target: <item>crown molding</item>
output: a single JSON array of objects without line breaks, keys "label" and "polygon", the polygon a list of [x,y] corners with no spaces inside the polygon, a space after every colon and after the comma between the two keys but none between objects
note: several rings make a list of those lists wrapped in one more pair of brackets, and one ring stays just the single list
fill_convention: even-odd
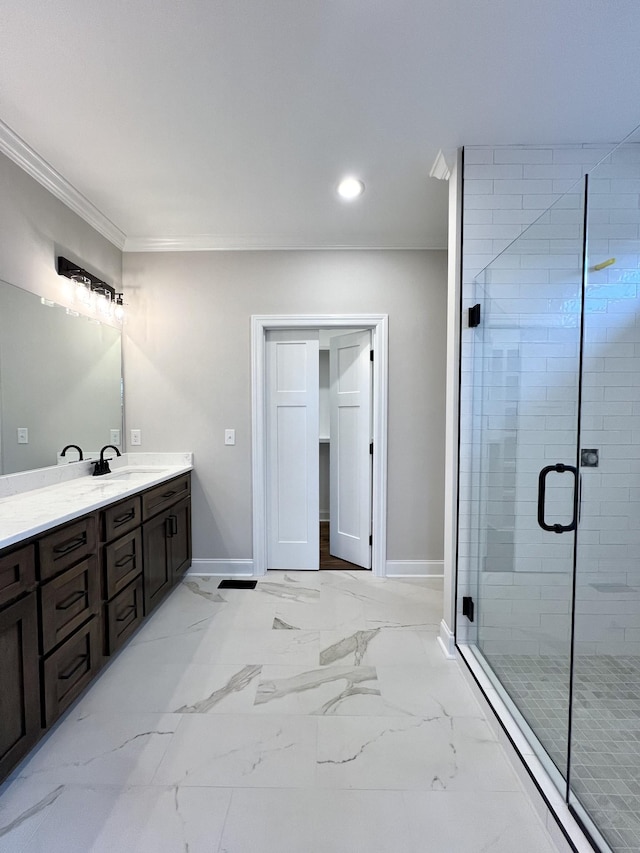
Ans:
[{"label": "crown molding", "polygon": [[6,124],[0,120],[0,151],[15,163],[98,232],[122,251],[125,245],[125,234],[94,205],[22,139]]},{"label": "crown molding", "polygon": [[342,243],[311,244],[301,243],[297,245],[290,240],[271,239],[268,243],[264,238],[243,237],[239,238],[231,238],[218,235],[200,235],[200,236],[168,238],[138,237],[126,238],[123,251],[127,253],[137,253],[217,251],[237,252],[248,251],[322,251],[328,250],[363,251],[409,251],[446,250],[446,245],[406,245],[394,244],[384,245],[348,244]]}]

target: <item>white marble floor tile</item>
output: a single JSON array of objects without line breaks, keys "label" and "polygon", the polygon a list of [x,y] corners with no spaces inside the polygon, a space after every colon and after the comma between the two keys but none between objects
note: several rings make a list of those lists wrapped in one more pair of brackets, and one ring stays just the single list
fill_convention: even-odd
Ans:
[{"label": "white marble floor tile", "polygon": [[320,654],[319,661],[321,665],[367,665],[371,666],[384,665],[418,665],[427,663],[427,657],[424,646],[418,633],[413,631],[397,631],[386,628],[369,628],[346,635],[340,632],[320,632]]},{"label": "white marble floor tile", "polygon": [[402,796],[409,819],[409,831],[417,850],[452,853],[522,853],[558,853],[543,825],[535,813],[525,794],[521,791],[503,792],[489,792],[479,790],[472,792],[404,792]]},{"label": "white marble floor tile", "polygon": [[265,666],[262,670],[255,695],[253,712],[272,714],[276,713],[310,715],[341,715],[358,716],[380,715],[390,712],[381,695],[375,668],[364,666],[351,667],[333,666],[312,669],[296,667]]},{"label": "white marble floor tile", "polygon": [[0,853],[16,853],[23,850],[64,791],[64,785],[31,779],[16,779],[5,788],[0,796]]},{"label": "white marble floor tile", "polygon": [[457,790],[519,790],[519,784],[499,744],[494,739],[486,721],[468,717],[448,718],[440,716],[428,719],[404,717],[390,718],[356,717],[318,717],[318,765],[317,782],[320,787],[362,789]]},{"label": "white marble floor tile", "polygon": [[446,661],[443,667],[434,667],[426,665],[410,666],[406,665],[390,666],[377,666],[378,685],[384,701],[388,707],[404,713],[422,717],[441,716],[453,717],[468,716],[483,719],[482,712],[465,680],[454,661]]},{"label": "white marble floor tile", "polygon": [[249,629],[221,635],[212,631],[210,648],[200,648],[193,658],[198,662],[225,665],[232,664],[241,665],[249,663],[254,664],[282,664],[312,666],[318,663],[320,635],[318,631],[294,630],[257,630]]},{"label": "white marble floor tile", "polygon": [[90,784],[98,780],[102,784],[125,785],[149,784],[183,716],[171,714],[123,714],[100,712],[80,718],[74,715],[63,721],[40,747],[35,750],[28,761],[19,771],[20,778],[29,779],[54,787],[60,784]]},{"label": "white marble floor tile", "polygon": [[376,579],[364,572],[324,572],[269,572],[254,590],[218,590],[218,578],[188,578],[163,603],[5,787],[0,790],[0,853],[354,853],[553,853],[554,849],[455,663],[445,659],[436,638],[443,603],[440,579]]},{"label": "white marble floor tile", "polygon": [[355,597],[343,595],[331,587],[321,587],[319,599],[312,601],[278,601],[275,614],[277,619],[291,628],[342,631],[346,633],[351,633],[357,630],[367,628],[363,603]]},{"label": "white marble floor tile", "polygon": [[314,853],[314,819],[317,792],[309,789],[235,789],[233,794],[218,853],[295,853]]},{"label": "white marble floor tile", "polygon": [[88,713],[111,710],[120,713],[162,713],[168,711],[176,714],[209,713],[250,713],[253,706],[258,682],[262,667],[258,665],[245,665],[163,664],[149,668],[141,679],[139,660],[129,658],[117,667],[111,667],[90,689],[73,711],[73,715],[82,716]]},{"label": "white marble floor tile", "polygon": [[425,848],[414,846],[413,837],[409,834],[404,805],[401,792],[385,791],[345,791],[274,789],[266,791],[248,789],[234,791],[219,853],[246,853],[251,850],[257,853],[367,853],[419,853]]},{"label": "white marble floor tile", "polygon": [[119,788],[101,785],[84,787],[73,786],[65,787],[61,796],[32,837],[22,853],[134,853],[177,853],[182,850],[191,853],[207,853],[217,850],[231,799],[231,791],[220,788],[174,788],[144,786],[132,788]]},{"label": "white marble floor tile", "polygon": [[154,784],[173,785],[239,787],[311,787],[314,781],[317,739],[316,718],[299,716],[221,715],[185,715],[154,777]]}]

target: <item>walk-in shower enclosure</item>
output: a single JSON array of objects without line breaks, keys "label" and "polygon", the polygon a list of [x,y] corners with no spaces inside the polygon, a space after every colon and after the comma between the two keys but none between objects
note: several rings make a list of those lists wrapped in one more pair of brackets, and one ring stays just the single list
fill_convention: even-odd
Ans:
[{"label": "walk-in shower enclosure", "polygon": [[637,132],[587,172],[474,279],[464,284],[462,321],[457,644],[481,664],[594,844],[603,850],[640,852],[640,136]]}]

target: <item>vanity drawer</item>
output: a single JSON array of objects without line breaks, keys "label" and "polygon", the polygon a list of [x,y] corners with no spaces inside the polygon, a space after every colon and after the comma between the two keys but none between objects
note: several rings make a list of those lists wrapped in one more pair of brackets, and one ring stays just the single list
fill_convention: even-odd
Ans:
[{"label": "vanity drawer", "polygon": [[103,659],[101,647],[101,620],[94,616],[90,621],[83,626],[69,639],[46,659],[43,664],[44,682],[44,705],[45,725],[49,727],[91,681],[101,666]]},{"label": "vanity drawer", "polygon": [[143,505],[143,517],[145,520],[158,513],[182,499],[190,495],[190,486],[191,482],[190,473],[188,473],[164,483],[145,492],[142,497]]},{"label": "vanity drawer", "polygon": [[52,533],[41,538],[39,542],[40,564],[40,580],[46,580],[53,577],[65,569],[95,552],[96,548],[96,516],[92,514],[58,528]]},{"label": "vanity drawer", "polygon": [[104,547],[105,588],[104,593],[105,599],[111,599],[139,575],[142,573],[142,535],[141,530],[137,529]]},{"label": "vanity drawer", "polygon": [[102,529],[105,542],[109,542],[118,537],[138,527],[141,523],[141,500],[139,495],[127,499],[105,509],[102,513],[102,518],[103,522]]},{"label": "vanity drawer", "polygon": [[35,589],[35,561],[34,546],[30,545],[8,552],[3,553],[0,557],[0,608],[22,595]]},{"label": "vanity drawer", "polygon": [[112,655],[119,648],[141,623],[144,617],[143,586],[142,577],[139,578],[123,590],[110,602],[106,606],[107,654]]},{"label": "vanity drawer", "polygon": [[92,556],[43,585],[41,589],[42,635],[43,654],[46,654],[66,638],[80,625],[99,611],[101,601],[98,563],[96,558]]}]

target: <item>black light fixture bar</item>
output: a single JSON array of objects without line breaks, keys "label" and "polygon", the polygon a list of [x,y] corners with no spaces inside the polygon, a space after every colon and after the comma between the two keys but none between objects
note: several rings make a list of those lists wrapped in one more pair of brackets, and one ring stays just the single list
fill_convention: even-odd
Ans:
[{"label": "black light fixture bar", "polygon": [[102,294],[115,304],[117,295],[114,288],[84,269],[72,262],[62,256],[57,256],[57,273],[80,283],[84,283],[92,291]]}]

